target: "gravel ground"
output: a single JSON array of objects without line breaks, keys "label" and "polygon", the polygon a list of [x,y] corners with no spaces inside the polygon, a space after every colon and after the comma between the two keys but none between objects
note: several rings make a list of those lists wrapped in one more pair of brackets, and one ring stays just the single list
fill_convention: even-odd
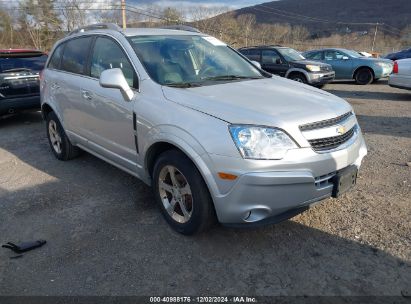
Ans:
[{"label": "gravel ground", "polygon": [[356,188],[341,199],[331,199],[288,221],[275,225],[257,229],[237,230],[217,226],[208,233],[193,237],[185,237],[175,233],[167,226],[155,204],[150,189],[138,180],[90,155],[86,154],[70,162],[61,162],[55,159],[50,150],[45,135],[45,126],[39,113],[29,113],[0,119],[0,242],[46,239],[48,244],[17,259],[9,259],[11,252],[0,248],[0,295],[249,295],[411,295],[411,206],[410,201],[411,167],[406,165],[411,159],[411,92],[393,89],[381,81],[368,86],[359,86],[349,83],[339,83],[326,86],[326,90],[347,99],[354,107],[367,141],[369,153],[364,162]]}]

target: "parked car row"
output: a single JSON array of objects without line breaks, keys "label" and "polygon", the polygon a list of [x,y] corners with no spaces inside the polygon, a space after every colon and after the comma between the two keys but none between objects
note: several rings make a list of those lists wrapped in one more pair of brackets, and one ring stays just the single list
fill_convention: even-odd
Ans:
[{"label": "parked car row", "polygon": [[[238,51],[251,60],[258,63],[261,68],[267,72],[321,88],[326,84],[334,80],[353,79],[359,84],[368,84],[379,79],[390,75],[394,66],[391,60],[373,58],[354,51],[342,49],[326,49],[309,51],[302,54],[291,47],[271,46],[257,46],[242,48]],[[8,49],[0,51],[0,115],[39,107],[39,75],[47,59],[47,54],[41,51],[25,49]],[[385,57],[394,60],[411,57],[411,48],[399,52],[390,54]],[[390,78],[397,80],[399,76],[394,76]],[[403,82],[399,87],[406,88]]]},{"label": "parked car row", "polygon": [[381,78],[388,77],[391,73],[393,68],[393,64],[391,60],[363,56],[362,54],[351,50],[343,49],[330,49],[312,50],[302,54],[288,47],[276,46],[256,46],[238,49],[240,52],[249,59],[260,63],[261,67],[268,72],[301,82],[320,87],[334,80],[345,80],[354,79],[357,84],[364,85],[368,84]]},{"label": "parked car row", "polygon": [[331,65],[307,60],[298,52],[291,48],[279,46],[255,46],[253,47],[242,48],[238,50],[250,60],[258,62],[264,70],[270,73],[281,76],[303,83],[309,84],[317,87],[321,87],[333,80],[335,77],[335,73],[333,70]]}]

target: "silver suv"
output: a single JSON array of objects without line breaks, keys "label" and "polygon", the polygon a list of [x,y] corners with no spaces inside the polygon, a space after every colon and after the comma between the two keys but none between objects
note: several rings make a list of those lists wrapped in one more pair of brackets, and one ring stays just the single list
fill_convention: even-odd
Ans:
[{"label": "silver suv", "polygon": [[302,212],[318,201],[344,193],[355,184],[358,169],[367,150],[352,108],[347,102],[327,92],[266,73],[255,64],[216,38],[198,32],[167,29],[121,29],[113,25],[98,25],[81,29],[56,43],[41,77],[41,94],[42,112],[47,124],[47,134],[53,152],[59,160],[69,160],[85,150],[152,185],[156,199],[168,223],[177,231],[184,234],[192,234],[205,229],[216,219],[225,225],[238,226],[251,226],[280,222]]}]

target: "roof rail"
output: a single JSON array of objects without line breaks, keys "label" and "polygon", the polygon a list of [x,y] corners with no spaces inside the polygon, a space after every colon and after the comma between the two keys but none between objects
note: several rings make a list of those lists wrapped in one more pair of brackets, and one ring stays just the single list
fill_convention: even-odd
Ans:
[{"label": "roof rail", "polygon": [[121,32],[122,30],[118,25],[111,23],[97,23],[99,24],[94,24],[79,28],[70,32],[68,35],[69,36],[78,33],[94,30],[103,29],[107,29],[116,31]]},{"label": "roof rail", "polygon": [[184,25],[170,25],[168,26],[163,26],[159,28],[164,29],[168,29],[177,30],[193,32],[200,33],[202,32],[196,28],[190,26]]}]

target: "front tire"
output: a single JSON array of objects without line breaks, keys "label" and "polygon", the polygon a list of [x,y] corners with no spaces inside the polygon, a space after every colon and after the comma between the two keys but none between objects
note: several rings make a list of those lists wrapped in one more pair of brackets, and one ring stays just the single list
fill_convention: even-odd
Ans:
[{"label": "front tire", "polygon": [[292,73],[289,77],[289,79],[294,80],[294,81],[302,83],[307,84],[307,80],[305,76],[303,74],[299,73]]},{"label": "front tire", "polygon": [[153,171],[153,189],[155,197],[165,219],[174,230],[185,235],[191,235],[208,229],[213,223],[215,219],[213,204],[209,191],[200,173],[191,160],[178,150],[168,150],[160,155],[155,164]]},{"label": "front tire", "polygon": [[72,145],[65,132],[62,126],[54,112],[50,112],[47,116],[46,121],[47,135],[50,146],[56,158],[63,161],[69,160],[74,158],[79,155],[80,149]]},{"label": "front tire", "polygon": [[367,85],[373,82],[374,78],[373,72],[368,68],[362,68],[358,70],[355,75],[355,80],[357,84],[362,85]]}]

